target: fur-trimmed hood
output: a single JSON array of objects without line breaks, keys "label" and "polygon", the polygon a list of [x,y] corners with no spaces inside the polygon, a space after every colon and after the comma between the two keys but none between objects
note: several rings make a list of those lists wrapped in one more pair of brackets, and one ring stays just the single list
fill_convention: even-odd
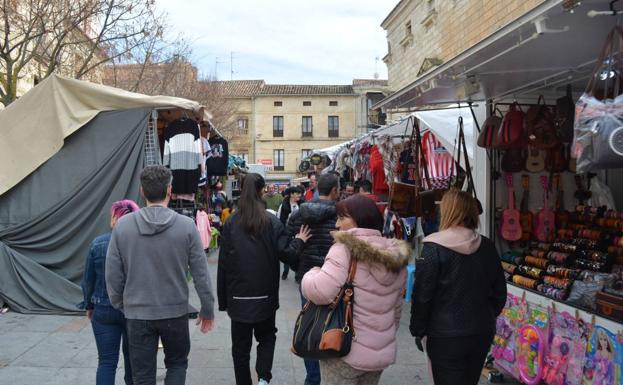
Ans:
[{"label": "fur-trimmed hood", "polygon": [[408,243],[402,240],[384,238],[379,231],[370,229],[356,228],[345,231],[337,231],[332,233],[336,242],[344,245],[357,260],[368,262],[372,264],[377,263],[382,265],[387,268],[390,272],[395,273],[406,267],[408,263],[411,253]]}]

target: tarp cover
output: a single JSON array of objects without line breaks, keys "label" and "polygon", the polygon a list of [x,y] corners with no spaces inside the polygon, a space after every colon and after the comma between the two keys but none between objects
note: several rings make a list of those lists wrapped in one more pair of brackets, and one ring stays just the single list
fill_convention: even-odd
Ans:
[{"label": "tarp cover", "polygon": [[198,103],[186,99],[164,96],[148,96],[93,83],[51,75],[19,99],[0,111],[0,164],[2,168],[0,175],[0,196],[7,191],[49,159],[63,146],[64,139],[82,127],[102,111],[122,110],[147,107],[175,107],[192,111],[200,118],[207,121],[211,118],[210,114]]},{"label": "tarp cover", "polygon": [[[145,132],[151,107],[130,110],[102,112],[79,130],[65,139],[63,148],[11,190],[0,196],[0,297],[15,311],[26,313],[70,314],[77,311],[76,305],[83,300],[79,284],[90,242],[97,236],[109,231],[110,205],[115,201],[127,198],[137,200],[139,196],[139,176],[143,166]],[[32,134],[25,146],[40,141],[39,135]],[[47,133],[48,125],[40,125],[35,132]],[[29,120],[29,115],[23,115],[22,119]],[[9,166],[3,163],[3,169],[7,170]],[[35,115],[38,108],[32,107]]]}]

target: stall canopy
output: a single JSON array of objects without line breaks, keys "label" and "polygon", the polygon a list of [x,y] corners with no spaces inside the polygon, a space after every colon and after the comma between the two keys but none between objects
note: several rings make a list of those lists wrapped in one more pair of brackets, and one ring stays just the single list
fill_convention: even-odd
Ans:
[{"label": "stall canopy", "polygon": [[[589,11],[608,11],[610,2],[602,0],[587,0],[580,3],[557,0],[547,0],[524,15],[449,61],[435,68],[373,106],[372,108],[403,108],[475,100],[532,97],[540,93],[558,95],[556,88],[563,89],[570,82],[577,91],[582,91],[585,87],[606,36],[616,23],[616,17],[607,15],[590,17]],[[571,13],[570,6],[576,6]]]},{"label": "stall canopy", "polygon": [[398,143],[404,139],[404,136],[409,137],[411,134],[411,124],[407,121],[412,117],[417,118],[420,122],[422,129],[432,131],[435,136],[444,146],[449,152],[456,153],[455,149],[458,130],[458,121],[459,117],[463,117],[464,130],[468,153],[472,161],[474,156],[474,134],[474,121],[470,109],[467,105],[460,106],[456,105],[452,105],[447,108],[441,109],[414,112],[409,116],[393,124],[383,126],[371,132],[360,137],[338,145],[316,150],[313,152],[327,155],[333,159],[341,149],[354,143],[366,141],[370,142],[374,139],[379,137],[388,135],[394,138],[394,142]]},{"label": "stall canopy", "polygon": [[122,199],[138,199],[138,177],[143,166],[145,134],[150,114],[157,107],[178,108],[205,119],[210,115],[197,103],[183,99],[158,96],[151,97],[75,80],[52,76],[0,112],[0,160],[2,165],[0,199],[0,298],[17,312],[66,314],[75,313],[82,296],[79,285],[90,243],[95,237],[109,231],[109,210],[112,202]]},{"label": "stall canopy", "polygon": [[125,110],[136,108],[173,107],[194,111],[197,116],[207,121],[212,117],[199,103],[184,99],[165,96],[149,96],[88,82],[52,75],[19,99],[0,112],[0,163],[4,169],[0,176],[0,196],[58,152],[63,145],[64,139],[85,125],[102,111]]}]

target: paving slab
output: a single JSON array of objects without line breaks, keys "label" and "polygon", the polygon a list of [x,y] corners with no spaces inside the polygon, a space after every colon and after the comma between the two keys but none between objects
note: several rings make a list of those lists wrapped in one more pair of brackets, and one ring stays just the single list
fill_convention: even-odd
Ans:
[{"label": "paving slab", "polygon": [[[95,383],[97,352],[90,322],[83,316],[26,315],[10,312],[0,316],[0,385],[82,385]],[[231,349],[230,321],[225,312],[217,312],[215,329],[206,335],[202,334],[191,319],[189,323],[191,339],[191,350],[186,384],[192,385],[235,385]],[[276,323],[278,329],[273,371],[272,385],[302,385],[305,377],[303,360],[289,352],[294,322],[300,309],[300,300],[298,288],[291,273],[289,279],[281,282],[280,297],[280,309],[277,314]],[[398,336],[398,348],[397,363],[384,371],[380,383],[388,385],[416,384],[432,385],[424,355],[417,350],[408,329],[409,315],[409,304],[404,305]],[[163,351],[159,349],[158,360],[157,383],[163,385],[165,375]],[[209,266],[214,287],[216,283],[216,258],[209,257]],[[121,354],[115,384],[123,385],[123,358]],[[198,308],[200,304],[191,282],[191,304]],[[251,367],[253,372],[256,350],[255,342],[251,354]],[[481,384],[489,383],[483,378]]]}]

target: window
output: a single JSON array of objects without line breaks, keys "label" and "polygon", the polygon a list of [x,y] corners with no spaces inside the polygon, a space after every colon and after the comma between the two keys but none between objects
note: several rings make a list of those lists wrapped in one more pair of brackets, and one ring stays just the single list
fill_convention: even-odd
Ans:
[{"label": "window", "polygon": [[303,101],[303,106],[310,106],[312,105],[311,101]]},{"label": "window", "polygon": [[329,101],[329,106],[338,106],[338,101]]},{"label": "window", "polygon": [[283,116],[273,116],[273,137],[283,137],[283,132],[284,120]]},{"label": "window", "polygon": [[281,149],[277,149],[273,151],[273,167],[275,171],[282,171],[284,170],[285,158],[284,160],[285,154],[285,150]]},{"label": "window", "polygon": [[246,118],[239,118],[237,122],[238,126],[238,129],[241,134],[247,134],[248,132],[248,119]]},{"label": "window", "polygon": [[303,160],[309,158],[311,155],[313,150],[311,149],[302,149],[301,152],[301,160]]},{"label": "window", "polygon": [[339,117],[337,116],[329,116],[328,119],[328,136],[332,138],[339,137]]},{"label": "window", "polygon": [[305,137],[312,137],[313,135],[313,130],[312,117],[310,116],[303,116],[302,119],[302,136]]},{"label": "window", "polygon": [[412,35],[412,26],[411,21],[408,21],[405,25],[405,36],[409,36]]},{"label": "window", "polygon": [[277,107],[281,107],[283,105],[282,101],[274,101],[274,106]]}]

